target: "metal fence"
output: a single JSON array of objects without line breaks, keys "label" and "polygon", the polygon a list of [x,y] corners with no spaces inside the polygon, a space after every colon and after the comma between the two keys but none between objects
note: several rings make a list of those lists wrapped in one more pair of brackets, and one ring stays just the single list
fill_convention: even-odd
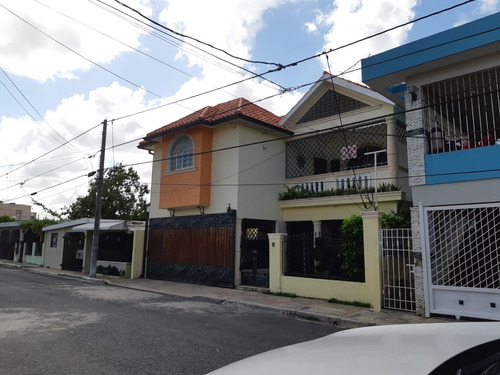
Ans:
[{"label": "metal fence", "polygon": [[[342,249],[342,238],[340,233],[323,233],[319,234],[309,233],[299,233],[295,234],[289,234],[286,239],[285,249],[284,272],[286,276],[339,280],[350,281],[364,281],[363,253],[363,249],[356,251],[352,251],[348,254],[349,258],[355,261],[346,262],[346,254]],[[358,265],[361,261],[361,275],[353,273],[349,268],[348,264],[354,264]],[[355,262],[357,257],[360,262]]]},{"label": "metal fence", "polygon": [[383,306],[385,308],[407,311],[416,311],[414,272],[413,274],[414,260],[412,238],[412,233],[411,229],[381,229],[381,255]]}]

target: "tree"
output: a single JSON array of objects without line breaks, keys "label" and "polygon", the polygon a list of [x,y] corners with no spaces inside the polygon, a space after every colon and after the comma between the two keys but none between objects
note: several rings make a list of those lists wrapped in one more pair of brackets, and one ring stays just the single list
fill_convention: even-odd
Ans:
[{"label": "tree", "polygon": [[[140,183],[138,173],[130,166],[127,170],[122,164],[118,164],[105,171],[103,179],[103,188],[101,218],[106,219],[145,220],[147,203],[146,198],[149,193],[149,187],[145,184]],[[69,206],[62,209],[69,220],[73,220],[87,217],[91,218],[95,217],[95,213],[97,189],[97,175],[96,178],[91,182],[86,196],[79,196],[76,201]]]},{"label": "tree", "polygon": [[0,222],[11,222],[16,221],[16,219],[10,216],[6,215],[2,215],[1,217],[0,215]]},{"label": "tree", "polygon": [[42,241],[43,235],[43,228],[51,225],[59,223],[57,220],[47,219],[31,219],[31,220],[21,223],[21,226],[25,228],[29,228],[31,233],[28,232],[28,238],[24,238],[29,241]]}]

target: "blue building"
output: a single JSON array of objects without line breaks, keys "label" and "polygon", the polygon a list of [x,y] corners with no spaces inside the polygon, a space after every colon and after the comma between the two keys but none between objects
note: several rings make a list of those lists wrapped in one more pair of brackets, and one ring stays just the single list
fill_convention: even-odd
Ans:
[{"label": "blue building", "polygon": [[413,246],[416,258],[414,269],[416,282],[417,312],[428,316],[433,313],[500,320],[500,55],[500,12],[492,15],[370,57],[362,61],[363,82],[399,105],[406,113],[409,178],[413,200],[412,218]]}]

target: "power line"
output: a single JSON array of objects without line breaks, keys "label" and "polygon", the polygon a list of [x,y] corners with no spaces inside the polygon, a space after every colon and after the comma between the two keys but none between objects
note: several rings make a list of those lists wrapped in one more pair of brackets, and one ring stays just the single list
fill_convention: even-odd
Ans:
[{"label": "power line", "polygon": [[62,147],[68,143],[74,141],[74,140],[79,138],[94,129],[101,125],[103,123],[99,123],[99,124],[91,128],[77,136],[68,141],[53,149],[29,161],[14,169],[9,172],[2,175],[0,175],[0,178],[8,175],[15,171],[16,171],[24,167],[41,158],[53,152]]},{"label": "power line", "polygon": [[[66,142],[66,139],[58,132],[53,128],[51,124],[46,121],[45,119],[38,111],[24,94],[10,77],[4,69],[0,67],[0,69],[9,80],[11,83],[22,96],[31,107],[38,115],[42,120],[45,123],[51,128],[53,132],[57,134],[61,138],[57,139],[54,135],[47,131],[42,127],[46,132],[58,142],[61,143],[60,139]],[[17,99],[1,80],[0,81],[9,93],[23,109],[35,122],[39,123],[39,121],[35,119]],[[74,146],[70,145],[74,150],[79,151]]]},{"label": "power line", "polygon": [[309,57],[287,64],[282,67],[284,69],[291,67],[310,60],[316,58],[326,55],[339,50],[359,43],[376,37],[397,29],[423,20],[443,13],[463,6],[477,0],[468,0],[463,2],[441,10],[437,11],[415,19],[384,30],[376,33],[343,45],[339,46]]},{"label": "power line", "polygon": [[136,13],[143,18],[156,25],[166,30],[175,35],[179,36],[183,38],[189,39],[201,44],[209,47],[223,53],[232,58],[249,63],[256,64],[271,65],[281,69],[282,65],[278,63],[261,61],[251,60],[233,55],[225,50],[214,46],[208,43],[202,41],[196,38],[178,32],[161,24],[146,16],[137,10],[125,4],[118,0],[114,0],[119,4],[124,7]]},{"label": "power line", "polygon": [[[463,3],[461,5],[465,4],[471,1],[470,1]],[[451,9],[451,8],[447,8],[447,9]],[[264,100],[263,98],[262,100]],[[474,0],[471,0],[474,1]],[[454,7],[451,7],[454,8]],[[415,21],[412,21],[415,22]],[[455,6],[455,7],[457,7]],[[422,18],[421,19],[422,19]],[[308,85],[309,85],[309,84]],[[304,85],[303,85],[304,86]]]},{"label": "power line", "polygon": [[[257,76],[248,78],[225,85],[215,89],[192,95],[188,97],[182,98],[170,103],[163,104],[133,113],[115,118],[114,121],[118,121],[127,118],[141,114],[185,101],[211,93],[231,86],[236,85],[255,78],[261,78],[267,75],[278,71],[280,69],[272,69],[257,75]],[[464,40],[492,32],[500,28],[500,27],[487,30],[471,35],[462,37],[434,46],[424,48],[407,53],[396,57],[392,57],[381,61],[364,66],[364,68],[372,67],[377,65],[396,60],[400,58],[409,56],[451,44],[455,42]],[[311,59],[319,57],[360,42],[373,37],[369,36],[350,43],[313,56],[309,58],[303,59],[286,65],[283,67],[292,67]],[[465,2],[419,18],[415,20],[400,25],[375,34],[380,35],[393,30],[399,27],[403,27],[409,24],[455,8],[477,0],[469,0]],[[270,98],[281,95],[287,92],[298,90],[305,87],[312,85],[320,81],[315,81],[293,87],[286,88],[277,94],[267,98]],[[353,68],[340,73],[343,74],[352,73],[362,68]],[[328,80],[331,78],[327,78],[323,80]]]},{"label": "power line", "polygon": [[[125,82],[143,91],[153,95],[161,99],[167,99],[161,95],[156,93],[141,86],[121,76],[100,64],[99,64],[61,42],[51,36],[32,24],[1,4],[0,6],[13,15],[25,23],[39,32],[59,45],[80,57],[95,66],[101,69]],[[191,110],[192,109],[182,106],[185,108]]]},{"label": "power line", "polygon": [[[251,74],[256,78],[258,76],[255,72],[251,70],[224,59],[214,54],[204,50],[197,46],[175,36],[177,32],[173,32],[174,35],[169,34],[163,30],[170,30],[170,29],[145,16],[142,16],[154,25],[158,25],[159,28],[153,26],[132,16],[129,14],[120,10],[115,7],[100,0],[95,0],[98,2],[124,15],[124,17],[130,18],[144,25],[149,29],[155,30],[164,35],[180,42],[177,44],[173,43],[152,32],[150,34],[157,37],[162,40],[189,54],[195,55],[207,61],[228,71],[230,71],[224,66],[211,61],[192,51],[188,51],[187,48],[183,47],[183,44],[190,46],[200,51],[205,54],[232,66]],[[284,87],[273,81],[263,77],[262,78],[266,81],[284,90]],[[140,29],[146,31],[146,29],[141,27]],[[117,13],[110,12],[115,15]],[[125,19],[122,16],[121,19]],[[274,63],[268,63],[272,65]],[[238,74],[240,72],[234,72]]]},{"label": "power line", "polygon": [[[296,135],[289,135],[268,140],[254,142],[240,145],[230,146],[213,150],[206,151],[192,154],[193,156],[225,151],[245,147],[273,142],[287,139],[288,140],[295,138],[301,138],[305,136],[316,135],[320,135],[326,133],[330,133],[333,131],[339,131],[343,130],[337,125],[320,130],[314,130]],[[384,120],[389,116],[396,117],[411,112],[434,107],[434,105],[426,105],[385,115],[377,116],[366,119],[351,122],[342,126],[344,132],[358,131],[356,127],[358,125],[369,125]],[[134,163],[125,165],[123,166],[134,166],[170,160],[172,158],[168,157],[160,160]],[[393,134],[370,132],[364,130],[363,133],[373,135],[381,135],[389,137],[399,137],[399,134]],[[130,143],[139,141],[145,139],[142,137],[122,143],[106,149],[107,150],[123,146]],[[257,101],[254,102],[248,102],[237,107],[237,109],[259,102]],[[464,97],[464,99],[468,99],[481,96],[483,94],[476,94],[468,97]],[[422,138],[422,135],[406,135],[407,138],[411,137],[416,138]],[[218,113],[217,116],[234,110],[234,109]],[[498,93],[500,90],[495,90],[490,93]],[[441,102],[438,104],[445,104],[452,101],[448,101],[446,102]],[[328,81],[330,77],[323,79]],[[265,98],[258,101],[266,100],[268,98]],[[10,186],[16,186],[18,184]]]}]

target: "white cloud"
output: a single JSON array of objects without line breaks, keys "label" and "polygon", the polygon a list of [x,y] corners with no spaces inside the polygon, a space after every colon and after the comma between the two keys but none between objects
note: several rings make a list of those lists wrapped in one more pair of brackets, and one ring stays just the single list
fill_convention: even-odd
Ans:
[{"label": "white cloud", "polygon": [[306,22],[304,26],[305,26],[306,31],[309,33],[314,33],[318,31],[318,28],[316,24],[311,22]]},{"label": "white cloud", "polygon": [[453,26],[459,26],[466,23],[470,22],[474,19],[492,14],[500,10],[500,0],[479,0],[477,7],[470,12],[466,13],[461,13],[458,19]]},{"label": "white cloud", "polygon": [[[115,42],[89,28],[96,28],[103,33],[114,37],[135,48],[140,45],[139,38],[145,32],[134,27],[110,13],[98,8],[98,3],[82,0],[57,0],[45,1],[46,7],[36,0],[4,0],[0,9],[0,59],[3,69],[20,76],[25,76],[42,82],[53,78],[76,78],[77,70],[89,70],[93,64],[87,60],[102,64],[112,61],[118,54],[130,50],[125,46]],[[152,13],[147,4],[148,0],[136,0],[127,2],[148,14]],[[86,15],[85,22],[88,28],[74,20]],[[77,56],[72,50],[85,57]]]},{"label": "white cloud", "polygon": [[[329,13],[319,13],[313,23],[320,28],[329,27],[329,31],[325,36],[324,51],[334,49],[411,20],[414,16],[414,9],[419,0],[385,0],[381,1],[365,0],[333,0],[333,10]],[[333,74],[339,74],[363,58],[368,57],[369,53],[374,54],[400,45],[405,41],[408,31],[412,29],[410,25],[354,45],[339,50],[329,54],[330,64]],[[346,76],[347,78],[357,82],[361,82],[361,74],[359,70]],[[323,62],[326,71],[328,69],[325,58]]]},{"label": "white cloud", "polygon": [[497,12],[499,8],[499,0],[480,0],[480,12],[483,14],[487,14]]},{"label": "white cloud", "polygon": [[[263,27],[263,16],[265,12],[278,7],[287,2],[292,2],[297,0],[258,0],[254,1],[240,0],[189,1],[183,0],[170,0],[167,7],[161,12],[159,19],[172,29],[189,36],[202,40],[235,56],[252,60],[252,49],[255,45],[256,36]],[[216,60],[198,51],[194,54],[186,51],[197,51],[193,48],[185,45],[177,58],[186,59],[190,65],[201,66],[201,77],[192,79],[186,82],[175,96],[175,98],[185,97],[251,77],[250,73],[244,73],[234,65],[248,67],[249,65],[238,59],[234,59],[223,53],[197,43],[193,41],[189,42],[234,64],[230,65]],[[256,100],[279,93],[279,88],[267,82],[254,79],[217,92],[213,95],[203,96],[185,103],[191,108],[198,109],[206,105],[211,105],[242,96],[250,100]],[[274,112],[279,115],[284,114],[296,103],[300,94],[288,94],[273,100],[258,102],[259,105]],[[196,12],[192,11],[196,6]]]},{"label": "white cloud", "polygon": [[[141,111],[149,107],[144,102],[144,92],[138,89],[135,91],[115,83],[107,87],[100,87],[90,92],[88,96],[82,95],[74,95],[61,101],[60,105],[55,110],[46,112],[45,120],[67,141],[81,135],[67,146],[62,146],[46,133],[56,134],[44,122],[37,123],[28,117],[16,118],[2,117],[0,123],[1,134],[0,139],[0,147],[2,151],[0,158],[0,174],[4,177],[1,181],[0,188],[2,200],[10,200],[15,199],[17,203],[31,204],[31,199],[25,195],[40,191],[35,197],[52,209],[56,210],[75,201],[77,195],[85,195],[88,187],[86,178],[80,179],[58,186],[57,185],[96,170],[99,163],[99,151],[101,143],[102,127],[101,123],[106,116],[118,117],[122,115]],[[145,125],[156,115],[152,112],[140,121],[133,117],[108,124],[107,140],[106,167],[120,162],[125,164],[146,162],[146,164],[135,167],[145,183],[150,180],[150,167],[151,156],[145,151],[137,149],[138,140],[148,132]],[[20,165],[34,159],[38,160],[16,171]],[[39,159],[37,158],[56,148],[56,150]],[[12,166],[13,155],[17,162]],[[125,146],[113,147],[125,143]]]}]

